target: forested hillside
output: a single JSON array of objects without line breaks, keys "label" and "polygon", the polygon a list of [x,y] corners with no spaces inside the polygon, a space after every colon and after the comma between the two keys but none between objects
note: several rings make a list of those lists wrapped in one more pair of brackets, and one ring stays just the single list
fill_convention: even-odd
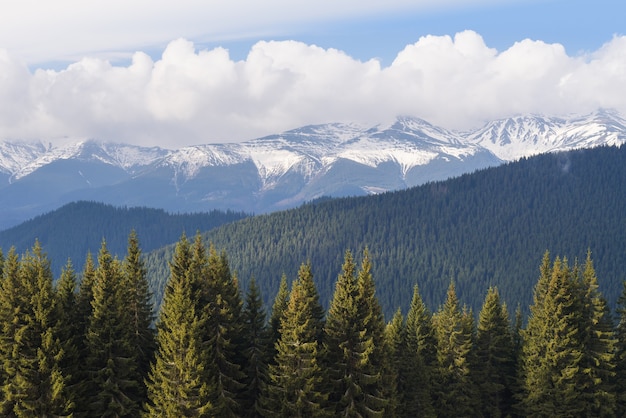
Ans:
[{"label": "forested hillside", "polygon": [[[545,251],[575,259],[584,259],[588,249],[592,252],[604,294],[613,306],[626,276],[626,147],[604,147],[594,149],[536,156],[446,181],[433,183],[407,190],[366,197],[329,200],[283,212],[249,218],[216,229],[204,235],[207,241],[228,252],[232,270],[236,271],[243,286],[254,276],[267,303],[276,294],[281,276],[295,277],[300,263],[311,260],[324,307],[329,303],[343,253],[347,248],[360,253],[366,246],[370,253],[378,295],[387,318],[399,307],[407,308],[413,285],[418,284],[427,305],[434,309],[443,302],[450,282],[454,281],[460,300],[477,311],[489,285],[497,285],[503,298],[512,306],[530,304],[533,285],[539,274],[537,266]],[[168,274],[167,262],[171,259],[172,247],[148,254],[148,268],[158,298]]]},{"label": "forested hillside", "polygon": [[103,243],[96,258],[85,263],[80,284],[70,263],[55,284],[48,260],[38,243],[21,256],[13,250],[0,257],[0,415],[10,417],[56,416],[91,417],[342,417],[624,417],[626,412],[626,290],[620,295],[616,321],[612,321],[589,251],[584,261],[575,263],[544,253],[526,322],[518,308],[512,321],[509,309],[496,287],[486,288],[478,316],[460,302],[454,282],[448,285],[445,301],[434,313],[424,303],[418,286],[413,287],[407,315],[398,310],[386,323],[379,301],[369,253],[345,251],[328,310],[322,307],[314,277],[315,265],[302,263],[290,285],[284,275],[268,316],[254,279],[244,295],[229,266],[227,254],[205,246],[199,233],[191,242],[185,235],[176,244],[156,328],[145,266],[137,235],[129,234],[127,254],[115,259]]},{"label": "forested hillside", "polygon": [[82,201],[68,204],[54,211],[36,217],[15,227],[0,232],[0,247],[6,252],[14,245],[19,254],[30,248],[37,239],[51,261],[53,271],[57,277],[69,257],[77,269],[81,269],[88,251],[95,255],[105,238],[109,250],[113,255],[120,256],[126,251],[127,237],[131,230],[135,230],[141,239],[144,251],[150,251],[176,242],[183,231],[193,235],[198,231],[206,231],[229,222],[241,219],[247,215],[237,212],[210,211],[206,213],[184,214],[171,214],[159,209],[140,207],[117,207],[94,202]]}]

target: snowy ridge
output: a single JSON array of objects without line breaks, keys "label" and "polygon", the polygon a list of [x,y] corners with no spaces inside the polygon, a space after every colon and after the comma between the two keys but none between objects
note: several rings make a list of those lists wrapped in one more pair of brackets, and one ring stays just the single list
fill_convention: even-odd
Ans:
[{"label": "snowy ridge", "polygon": [[617,112],[606,110],[600,110],[589,115],[575,116],[564,118],[548,117],[537,115],[526,115],[490,122],[482,128],[466,135],[468,141],[486,148],[499,158],[508,161],[542,153],[583,148],[588,148],[603,145],[620,145],[626,142],[626,121]]},{"label": "snowy ridge", "polygon": [[337,123],[308,126],[244,142],[190,146],[174,150],[82,139],[55,146],[37,143],[0,142],[0,228],[7,227],[72,201],[95,200],[111,204],[156,207],[178,212],[228,209],[260,213],[292,207],[323,196],[363,195],[401,189],[439,180],[540,153],[610,145],[620,145],[626,143],[626,119],[614,111],[599,110],[590,114],[555,117],[540,115],[523,115],[491,122],[471,132],[450,131],[417,118],[402,116],[390,122],[368,125]]},{"label": "snowy ridge", "polygon": [[306,126],[279,134],[235,144],[211,144],[187,147],[172,151],[154,147],[143,147],[90,140],[83,140],[60,147],[45,146],[41,143],[0,142],[0,172],[7,174],[12,182],[28,175],[40,168],[57,160],[78,159],[85,161],[95,161],[119,167],[133,175],[152,165],[172,168],[180,179],[194,178],[204,167],[229,166],[250,161],[256,166],[261,181],[266,188],[275,184],[277,179],[289,172],[295,172],[309,179],[341,159],[353,161],[374,168],[386,162],[398,164],[404,176],[414,167],[428,164],[437,158],[462,160],[486,149],[500,160],[509,161],[541,153],[603,145],[619,145],[626,142],[626,120],[615,111],[600,110],[591,114],[561,118],[538,115],[523,115],[490,122],[480,129],[464,133],[448,131],[417,118],[403,116],[388,124],[369,126],[340,123]]}]

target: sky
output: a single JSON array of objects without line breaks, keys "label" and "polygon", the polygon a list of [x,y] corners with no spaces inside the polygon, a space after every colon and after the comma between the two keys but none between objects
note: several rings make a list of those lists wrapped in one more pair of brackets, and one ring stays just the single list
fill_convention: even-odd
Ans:
[{"label": "sky", "polygon": [[49,3],[38,0],[8,1],[0,3],[0,141],[42,141],[57,144],[86,138],[174,149],[188,145],[248,140],[311,124],[349,122],[370,126],[401,116],[415,116],[450,130],[476,129],[491,120],[530,113],[558,116],[589,113],[600,108],[610,108],[626,114],[626,4],[615,0],[339,0],[296,1],[192,0],[57,0]]}]

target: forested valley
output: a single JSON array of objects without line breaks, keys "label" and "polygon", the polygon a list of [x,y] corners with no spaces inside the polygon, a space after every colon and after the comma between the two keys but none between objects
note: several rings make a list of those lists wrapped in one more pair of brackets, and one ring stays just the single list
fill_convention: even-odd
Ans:
[{"label": "forested valley", "polygon": [[481,310],[474,311],[459,301],[455,280],[449,281],[445,301],[433,310],[422,299],[423,288],[414,285],[405,316],[400,308],[389,318],[385,318],[379,299],[369,251],[344,251],[328,309],[323,309],[315,281],[315,264],[303,262],[294,278],[283,275],[270,308],[265,306],[254,277],[242,293],[237,275],[231,270],[227,253],[205,243],[199,234],[192,239],[181,236],[169,261],[169,275],[159,312],[153,309],[146,268],[137,233],[131,232],[124,258],[112,257],[104,240],[95,260],[89,255],[79,275],[68,261],[59,279],[54,280],[49,261],[38,242],[21,256],[12,248],[0,258],[0,387],[0,415],[5,416],[228,417],[296,417],[343,416],[414,417],[599,417],[622,416],[626,413],[626,297],[624,284],[614,316],[602,294],[590,251],[582,263],[545,252],[538,264],[533,296],[526,318],[518,306],[513,313],[496,287],[484,288]]},{"label": "forested valley", "polygon": [[[568,255],[572,261],[585,259],[588,249],[596,262],[603,293],[613,308],[621,292],[621,283],[626,277],[626,147],[603,147],[562,153],[540,155],[444,181],[431,183],[411,189],[365,197],[322,200],[292,210],[252,217],[218,227],[203,234],[205,241],[225,250],[244,290],[253,275],[268,305],[278,288],[281,275],[295,276],[302,262],[309,261],[315,266],[316,281],[323,307],[328,308],[344,250],[348,247],[358,253],[368,247],[378,287],[378,296],[386,317],[391,317],[398,306],[407,307],[414,284],[419,284],[425,302],[430,306],[438,306],[444,302],[450,281],[454,280],[460,300],[476,311],[480,309],[486,288],[497,286],[502,296],[513,306],[520,304],[525,315],[531,302],[538,261],[547,249],[557,255]],[[160,301],[174,246],[147,253],[147,264],[156,300]]]}]

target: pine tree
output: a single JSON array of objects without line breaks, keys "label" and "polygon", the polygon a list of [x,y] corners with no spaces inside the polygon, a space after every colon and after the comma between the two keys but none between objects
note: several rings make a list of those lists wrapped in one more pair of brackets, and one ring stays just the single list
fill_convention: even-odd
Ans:
[{"label": "pine tree", "polygon": [[4,398],[2,402],[2,410],[4,414],[18,417],[41,416],[62,416],[71,413],[72,404],[67,393],[66,378],[63,374],[60,365],[63,352],[57,333],[58,314],[52,281],[52,275],[49,262],[37,241],[31,252],[27,252],[20,263],[13,249],[9,254],[0,293],[0,311],[4,324],[0,348],[4,362],[5,381],[3,388]]},{"label": "pine tree", "polygon": [[68,395],[75,405],[80,403],[79,392],[81,373],[80,365],[79,348],[81,346],[83,337],[80,325],[81,320],[79,312],[77,308],[77,278],[71,260],[68,259],[67,263],[62,270],[61,275],[56,287],[56,295],[59,318],[58,323],[58,337],[61,342],[63,351],[63,357],[60,362],[61,369],[66,379]]},{"label": "pine tree", "polygon": [[600,292],[596,274],[591,257],[592,252],[588,251],[581,280],[583,304],[583,321],[579,328],[584,349],[580,366],[583,377],[576,387],[580,392],[580,398],[583,402],[583,416],[603,417],[614,416],[616,405],[616,395],[613,383],[615,375],[616,359],[615,354],[617,341],[606,301]]},{"label": "pine tree", "polygon": [[89,351],[87,341],[87,332],[92,311],[93,294],[96,266],[92,255],[89,252],[86,257],[76,297],[76,343],[77,361],[74,392],[76,397],[75,408],[74,412],[76,417],[89,416],[88,400],[92,394],[90,386],[90,377],[87,363],[89,355]]},{"label": "pine tree", "polygon": [[268,344],[269,336],[266,324],[266,317],[262,302],[261,296],[253,276],[249,284],[244,311],[242,316],[243,320],[242,336],[247,345],[243,352],[245,357],[244,370],[246,377],[244,381],[245,386],[242,395],[243,415],[250,417],[259,417],[263,410],[261,403],[262,394],[268,382],[268,372],[267,368],[268,360]]},{"label": "pine tree", "polygon": [[431,395],[437,363],[437,343],[432,322],[432,315],[424,303],[419,292],[418,286],[416,283],[406,321],[406,346],[404,358],[398,383],[400,396],[401,416],[426,417],[431,417],[435,415]]},{"label": "pine tree", "polygon": [[95,272],[93,289],[92,310],[86,334],[87,346],[87,370],[89,374],[86,392],[89,396],[86,400],[90,415],[94,417],[107,416],[130,417],[138,414],[141,405],[137,402],[140,383],[136,379],[137,368],[134,349],[131,338],[131,319],[126,305],[127,297],[122,286],[123,276],[121,263],[112,257],[103,240],[98,257],[98,266]]},{"label": "pine tree", "polygon": [[471,417],[477,416],[478,411],[474,409],[475,397],[470,369],[472,344],[471,316],[461,311],[457,297],[454,284],[450,283],[445,302],[433,319],[437,341],[437,351],[438,369],[436,373],[435,390],[433,399],[436,410],[438,416]]},{"label": "pine tree", "polygon": [[196,302],[189,270],[191,256],[188,242],[184,234],[176,246],[174,257],[170,264],[171,275],[167,284],[157,326],[157,350],[147,383],[148,401],[145,406],[146,417],[176,418],[181,417],[205,417],[214,416],[209,398],[210,389],[202,340],[202,325],[196,309]]},{"label": "pine tree", "polygon": [[515,358],[513,348],[513,340],[510,332],[511,326],[506,308],[501,302],[497,288],[490,287],[488,291],[479,316],[475,351],[478,365],[475,375],[481,399],[481,415],[485,417],[504,417],[511,414],[513,402],[512,396],[513,392],[512,387],[515,377]]},{"label": "pine tree", "polygon": [[335,405],[335,414],[345,416],[354,416],[365,415],[382,416],[386,402],[384,398],[383,377],[383,367],[384,325],[381,308],[375,296],[374,283],[370,272],[371,266],[367,251],[364,252],[362,264],[359,273],[355,276],[355,266],[351,253],[347,251],[344,260],[343,271],[338,280],[328,314],[325,327],[325,349],[327,353],[329,373],[333,389],[328,400]]},{"label": "pine tree", "polygon": [[268,336],[266,349],[267,355],[267,365],[268,383],[262,386],[260,402],[260,414],[267,417],[272,417],[275,411],[280,411],[280,406],[279,401],[273,392],[269,376],[269,370],[272,365],[276,365],[277,345],[280,338],[280,330],[281,322],[288,305],[289,299],[289,291],[287,283],[287,276],[282,274],[278,291],[275,297],[268,325]]},{"label": "pine tree", "polygon": [[152,306],[152,297],[149,288],[145,264],[142,258],[137,233],[133,230],[129,235],[127,253],[123,263],[124,275],[122,281],[122,293],[126,298],[125,304],[127,312],[130,317],[130,341],[134,353],[136,366],[136,375],[132,378],[139,383],[137,400],[140,405],[146,397],[146,390],[144,382],[148,374],[155,349],[155,337],[152,325],[154,318]]},{"label": "pine tree", "polygon": [[622,283],[622,292],[618,301],[617,316],[617,324],[615,332],[617,341],[616,344],[616,376],[615,380],[616,384],[615,390],[617,395],[616,402],[616,416],[626,416],[626,279]]},{"label": "pine tree", "polygon": [[310,265],[302,265],[299,272],[298,280],[293,282],[288,305],[281,319],[280,338],[277,344],[276,364],[270,365],[270,395],[274,401],[271,405],[281,408],[269,412],[266,416],[279,417],[313,417],[326,416],[325,405],[328,395],[324,390],[324,384],[325,380],[320,362],[320,351],[318,336],[322,325],[317,317],[320,307],[316,290],[304,282],[312,279]]},{"label": "pine tree", "polygon": [[384,417],[388,417],[405,416],[401,403],[401,398],[398,389],[399,376],[402,372],[402,368],[405,366],[403,361],[406,354],[406,329],[401,311],[399,308],[385,328],[384,355],[384,363],[382,380],[384,391],[384,396],[387,401],[387,405],[385,409]]},{"label": "pine tree", "polygon": [[281,277],[279,288],[272,307],[269,323],[270,340],[268,341],[269,351],[269,363],[273,363],[276,352],[275,345],[280,337],[280,325],[282,317],[288,306],[289,290],[287,282],[287,278],[284,273]]},{"label": "pine tree", "polygon": [[[243,360],[241,336],[241,320],[243,304],[237,280],[231,273],[225,253],[218,254],[212,245],[209,249],[208,259],[203,265],[199,288],[200,300],[198,308],[202,313],[203,341],[207,349],[207,358],[210,375],[213,377],[211,399],[215,414],[223,417],[236,416],[242,412],[238,394],[244,387],[243,381],[245,376],[242,370]],[[193,253],[202,254],[200,237],[197,237],[192,250],[192,266],[194,261]]]},{"label": "pine tree", "polygon": [[544,256],[540,278],[536,286],[534,299],[527,327],[523,333],[524,340],[522,361],[523,393],[522,405],[527,416],[581,416],[584,409],[577,386],[581,380],[580,373],[584,347],[581,341],[580,328],[582,321],[582,305],[580,287],[573,279],[573,275],[565,260],[556,259],[551,269],[546,268],[546,261]]}]

